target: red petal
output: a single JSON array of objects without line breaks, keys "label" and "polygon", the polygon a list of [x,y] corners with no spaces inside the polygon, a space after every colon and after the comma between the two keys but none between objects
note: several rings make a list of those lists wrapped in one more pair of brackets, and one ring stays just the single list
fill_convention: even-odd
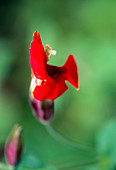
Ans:
[{"label": "red petal", "polygon": [[39,33],[36,31],[34,34],[32,44],[31,42],[30,55],[30,64],[34,74],[37,77],[35,78],[42,79],[46,79],[47,75],[46,68],[47,59],[44,49],[43,45],[42,45]]},{"label": "red petal", "polygon": [[59,74],[60,70],[61,67],[55,66],[54,66],[47,64],[46,67],[47,72],[49,76],[54,77],[55,75],[55,77]]},{"label": "red petal", "polygon": [[57,82],[55,87],[50,94],[49,93],[48,99],[53,100],[54,100],[63,94],[68,88],[68,86],[66,85],[64,80],[61,80]]},{"label": "red petal", "polygon": [[41,101],[46,99],[50,99],[48,97],[50,93],[51,93],[54,88],[56,84],[56,83],[53,78],[48,78],[46,82],[42,85],[38,86],[36,86],[33,92],[33,94],[34,98]]},{"label": "red petal", "polygon": [[46,80],[48,81],[43,85],[39,86],[36,86],[33,92],[33,94],[34,98],[41,101],[47,99],[53,100],[55,99],[64,93],[68,88],[68,87],[65,83],[64,79],[61,78],[63,77],[59,77],[55,79],[54,78],[50,78]]},{"label": "red petal", "polygon": [[78,77],[78,71],[75,59],[74,59],[73,55],[69,55],[67,61],[66,62],[62,68],[62,72],[64,72],[64,76],[65,80],[69,81],[74,87],[78,89],[79,88]]},{"label": "red petal", "polygon": [[54,78],[59,77],[60,77],[61,75],[62,79],[69,81],[74,87],[78,89],[79,88],[78,77],[78,71],[75,59],[74,59],[73,55],[69,55],[65,64],[63,64],[65,65],[61,67],[49,65],[47,63],[46,67],[48,75]]},{"label": "red petal", "polygon": [[42,44],[39,32],[37,31],[35,31],[33,35],[33,40],[37,40],[40,44]]}]

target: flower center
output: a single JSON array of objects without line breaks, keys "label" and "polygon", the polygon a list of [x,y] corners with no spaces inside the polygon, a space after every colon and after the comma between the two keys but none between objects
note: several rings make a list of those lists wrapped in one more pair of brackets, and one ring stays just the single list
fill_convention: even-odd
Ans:
[{"label": "flower center", "polygon": [[51,45],[46,44],[45,47],[46,48],[45,51],[47,57],[47,61],[51,60],[50,59],[51,54],[52,55],[56,55],[56,51],[52,49],[53,48],[49,46]]}]

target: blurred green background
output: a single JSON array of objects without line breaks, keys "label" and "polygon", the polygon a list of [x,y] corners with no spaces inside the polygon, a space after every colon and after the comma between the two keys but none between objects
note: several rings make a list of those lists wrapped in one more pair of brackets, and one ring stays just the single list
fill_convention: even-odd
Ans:
[{"label": "blurred green background", "polygon": [[[41,169],[44,163],[47,169],[62,169],[71,170],[75,169],[88,170],[116,170],[116,0],[68,0],[22,0],[18,1],[12,0],[1,0],[0,3],[0,84],[0,146],[1,148],[14,124],[19,123],[23,128],[23,139],[24,145],[23,160],[23,164],[27,164],[27,166],[36,166]],[[33,32],[37,30],[40,32],[43,44],[48,43],[57,51],[57,55],[51,57],[50,64],[61,66],[66,61],[68,54],[74,54],[78,66],[80,90],[76,91],[67,81],[68,86],[70,86],[69,90],[60,97],[55,100],[55,116],[51,123],[54,128],[61,134],[66,137],[68,141],[72,141],[76,147],[72,146],[61,139],[51,135],[44,126],[35,119],[30,108],[28,100],[28,95],[30,79],[29,50]],[[33,163],[35,165],[28,165]]]}]

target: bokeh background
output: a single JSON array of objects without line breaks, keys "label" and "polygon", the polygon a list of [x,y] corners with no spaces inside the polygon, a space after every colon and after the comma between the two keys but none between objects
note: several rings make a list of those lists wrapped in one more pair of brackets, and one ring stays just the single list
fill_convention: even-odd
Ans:
[{"label": "bokeh background", "polygon": [[[62,169],[71,170],[75,169],[88,170],[116,170],[116,0],[61,0],[57,1],[53,0],[22,0],[18,1],[12,0],[1,0],[0,3],[0,150],[2,150],[5,141],[14,124],[19,123],[23,128],[23,135],[24,149],[22,159],[23,165],[41,168],[44,166],[45,169]],[[57,51],[57,55],[51,57],[50,64],[61,66],[66,61],[68,54],[74,54],[78,66],[80,90],[76,91],[68,82],[69,90],[60,97],[55,100],[55,115],[51,123],[55,130],[66,138],[67,142],[60,137],[48,132],[46,127],[36,120],[33,115],[28,100],[28,93],[30,81],[29,49],[33,33],[35,30],[39,31],[42,38],[43,44],[48,43]]]}]

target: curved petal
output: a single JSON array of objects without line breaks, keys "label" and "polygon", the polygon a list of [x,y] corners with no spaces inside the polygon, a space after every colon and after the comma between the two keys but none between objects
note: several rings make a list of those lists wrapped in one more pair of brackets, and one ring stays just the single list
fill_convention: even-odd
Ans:
[{"label": "curved petal", "polygon": [[76,62],[73,56],[74,55],[69,55],[64,65],[64,66],[61,67],[61,71],[63,75],[65,80],[69,81],[76,89],[79,89],[78,72],[78,70]]},{"label": "curved petal", "polygon": [[68,87],[65,82],[64,80],[59,80],[61,81],[57,82],[55,87],[50,94],[49,93],[48,99],[53,100],[54,100],[58,97],[62,95],[68,88]]},{"label": "curved petal", "polygon": [[41,101],[47,99],[53,100],[55,99],[64,93],[68,88],[69,87],[65,84],[65,80],[63,79],[61,78],[63,77],[59,77],[55,79],[54,78],[50,78],[46,80],[48,81],[43,85],[39,86],[36,86],[33,92],[33,94],[34,98]]},{"label": "curved petal", "polygon": [[44,49],[43,45],[42,45],[39,33],[37,31],[34,33],[33,40],[31,43],[30,54],[30,64],[34,74],[37,77],[35,78],[42,79],[46,79],[47,75],[46,68],[47,59]]},{"label": "curved petal", "polygon": [[56,84],[56,83],[53,78],[48,78],[47,81],[42,85],[38,86],[37,85],[33,91],[33,94],[34,98],[41,101],[46,99],[50,99],[49,96],[53,89],[55,88]]},{"label": "curved petal", "polygon": [[73,55],[69,55],[64,65],[60,67],[56,66],[48,65],[47,63],[46,68],[48,75],[54,78],[62,77],[62,79],[69,81],[74,87],[78,89],[79,88],[78,75],[78,70],[75,59],[74,59]]}]

